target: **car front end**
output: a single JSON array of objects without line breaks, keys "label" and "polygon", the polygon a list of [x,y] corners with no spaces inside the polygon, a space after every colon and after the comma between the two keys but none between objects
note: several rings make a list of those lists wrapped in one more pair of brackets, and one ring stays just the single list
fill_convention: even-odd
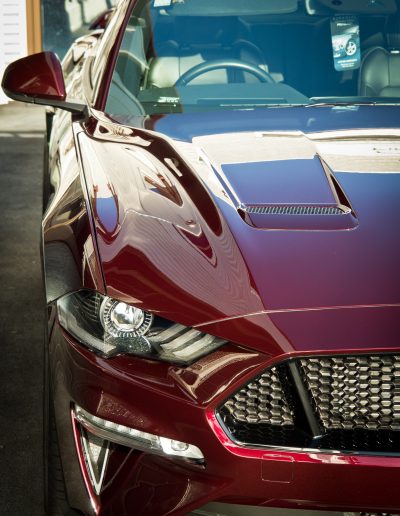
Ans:
[{"label": "car front end", "polygon": [[[392,514],[400,511],[398,484],[400,465],[400,241],[397,234],[400,222],[400,106],[399,55],[398,1],[259,0],[121,1],[102,29],[77,41],[61,65],[55,54],[44,52],[7,67],[2,87],[14,99],[50,105],[45,206],[42,228],[43,265],[48,312],[47,381],[48,513],[100,515],[255,515],[267,508],[281,508],[284,514],[305,510]],[[62,485],[63,505],[56,501]]]},{"label": "car front end", "polygon": [[[50,346],[50,363],[60,439],[70,442],[61,444],[68,497],[73,507],[99,514],[187,514],[216,503],[222,513],[236,506],[249,513],[257,507],[394,513],[400,502],[392,483],[399,469],[400,370],[398,282],[396,272],[399,247],[391,229],[399,215],[396,197],[398,173],[368,173],[369,169],[395,167],[386,137],[395,129],[379,127],[384,119],[388,127],[397,115],[383,107],[374,129],[359,128],[370,106],[360,108],[356,117],[350,108],[321,107],[313,120],[320,130],[312,135],[299,130],[276,135],[264,121],[263,138],[276,144],[273,152],[268,145],[258,149],[260,132],[198,134],[187,143],[173,136],[192,130],[190,117],[180,115],[158,132],[127,128],[123,136],[111,139],[112,122],[100,118],[78,135],[94,222],[99,261],[106,286],[103,294],[87,286],[58,299]],[[278,167],[282,183],[286,174],[293,180],[293,163],[302,188],[290,191],[266,175],[261,183],[251,179],[261,168]],[[268,153],[270,160],[238,163],[237,156],[244,156],[250,140],[257,152]],[[284,112],[289,124],[295,111],[305,127],[316,114],[307,108],[293,108]],[[231,117],[256,127],[261,113],[235,113]],[[295,148],[303,159],[274,162],[271,151],[283,158]],[[344,173],[337,170],[337,159],[351,152]],[[372,154],[368,165],[359,156],[360,148]],[[258,198],[273,195],[263,210]],[[182,183],[195,170],[190,187]],[[246,171],[248,183],[237,180]],[[129,148],[129,138],[141,145]],[[123,171],[112,165],[118,159]],[[376,198],[372,212],[369,199]],[[83,479],[78,490],[76,478]]]},{"label": "car front end", "polygon": [[[64,473],[71,505],[87,513],[106,514],[186,514],[210,502],[246,505],[249,515],[255,506],[364,512],[397,512],[399,505],[398,493],[392,487],[399,467],[398,392],[400,357],[394,350],[311,353],[295,353],[274,358],[232,343],[186,367],[125,356],[106,359],[87,351],[56,323],[51,340],[51,359],[54,372],[54,397],[64,458]],[[364,310],[364,317],[386,317],[377,310]],[[84,478],[85,490],[78,481]]]}]

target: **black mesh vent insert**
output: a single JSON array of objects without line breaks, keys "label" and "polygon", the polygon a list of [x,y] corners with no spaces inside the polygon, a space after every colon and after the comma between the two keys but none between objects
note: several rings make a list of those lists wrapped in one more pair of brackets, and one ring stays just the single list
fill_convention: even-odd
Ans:
[{"label": "black mesh vent insert", "polygon": [[250,214],[271,215],[344,215],[348,213],[337,206],[298,205],[256,205],[252,206],[246,206],[243,210]]}]

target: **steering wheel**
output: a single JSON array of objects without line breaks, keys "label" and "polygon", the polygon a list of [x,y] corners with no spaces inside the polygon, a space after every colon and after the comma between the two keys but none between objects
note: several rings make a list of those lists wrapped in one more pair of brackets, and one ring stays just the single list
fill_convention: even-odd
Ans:
[{"label": "steering wheel", "polygon": [[185,72],[176,82],[174,86],[179,87],[184,86],[199,76],[211,71],[219,69],[229,69],[227,68],[239,69],[252,75],[259,79],[260,82],[267,83],[276,83],[269,73],[260,68],[255,64],[234,59],[222,59],[220,60],[213,60],[204,62],[194,66]]}]

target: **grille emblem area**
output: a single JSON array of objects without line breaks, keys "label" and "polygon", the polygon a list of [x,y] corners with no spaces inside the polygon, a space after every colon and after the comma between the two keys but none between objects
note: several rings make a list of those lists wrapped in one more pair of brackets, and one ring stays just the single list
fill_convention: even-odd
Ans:
[{"label": "grille emblem area", "polygon": [[383,354],[379,355],[327,356],[292,359],[267,369],[226,400],[217,410],[217,416],[225,431],[232,440],[243,446],[291,448],[339,452],[400,454],[400,355]]}]

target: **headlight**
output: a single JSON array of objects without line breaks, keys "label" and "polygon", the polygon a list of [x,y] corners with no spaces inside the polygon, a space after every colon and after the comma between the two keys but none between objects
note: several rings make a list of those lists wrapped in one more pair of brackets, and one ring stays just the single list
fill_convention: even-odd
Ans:
[{"label": "headlight", "polygon": [[107,357],[114,356],[118,354],[131,354],[159,360],[187,365],[222,346],[226,341],[199,331],[167,320],[128,304],[102,295],[94,291],[84,290],[63,297],[57,303],[59,321],[62,327],[82,344],[94,351],[98,352]]}]

